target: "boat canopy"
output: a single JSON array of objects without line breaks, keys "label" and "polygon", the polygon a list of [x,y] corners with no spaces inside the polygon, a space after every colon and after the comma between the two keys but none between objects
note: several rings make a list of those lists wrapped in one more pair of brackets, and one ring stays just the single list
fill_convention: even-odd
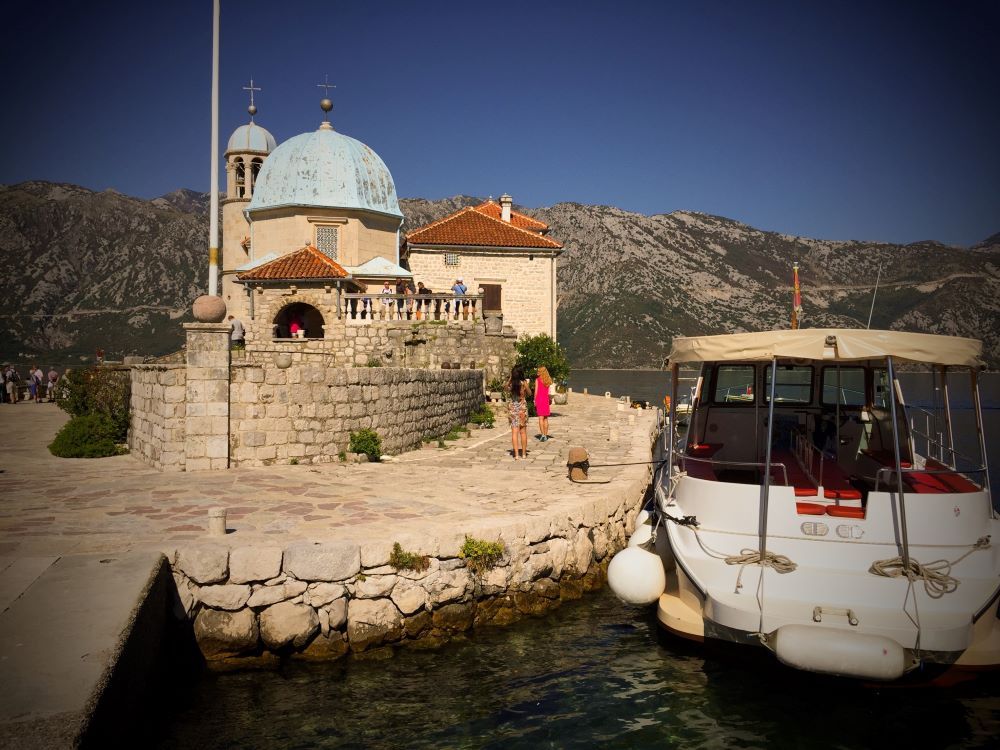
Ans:
[{"label": "boat canopy", "polygon": [[763,360],[769,361],[774,357],[797,359],[835,361],[858,361],[883,359],[890,356],[898,360],[952,366],[981,367],[982,342],[974,339],[940,335],[894,331],[855,329],[816,328],[812,329],[780,330],[722,335],[674,338],[669,358],[673,363]]}]

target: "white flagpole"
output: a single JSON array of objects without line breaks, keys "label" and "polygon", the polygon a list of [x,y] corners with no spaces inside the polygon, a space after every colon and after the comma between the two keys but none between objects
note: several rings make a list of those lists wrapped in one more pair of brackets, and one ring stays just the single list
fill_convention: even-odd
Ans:
[{"label": "white flagpole", "polygon": [[211,112],[211,165],[209,267],[208,295],[218,296],[218,256],[219,232],[218,221],[219,205],[218,182],[218,167],[219,155],[218,150],[219,58],[220,0],[213,0],[213,42]]}]

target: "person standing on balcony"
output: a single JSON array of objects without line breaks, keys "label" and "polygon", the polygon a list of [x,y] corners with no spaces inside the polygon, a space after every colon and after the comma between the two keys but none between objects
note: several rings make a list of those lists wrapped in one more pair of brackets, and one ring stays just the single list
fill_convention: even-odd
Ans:
[{"label": "person standing on balcony", "polygon": [[425,286],[424,282],[418,282],[417,287],[417,291],[418,319],[422,315],[428,319],[431,319],[431,304],[430,295],[433,293],[431,289]]},{"label": "person standing on balcony", "polygon": [[465,312],[464,308],[468,306],[468,301],[463,299],[467,292],[467,287],[465,286],[462,278],[457,278],[455,283],[452,288],[452,291],[455,297],[455,308],[456,318],[458,317],[460,301],[463,309],[463,313]]},{"label": "person standing on balcony", "polygon": [[382,314],[385,319],[391,319],[392,314],[393,302],[392,296],[393,290],[388,280],[386,280],[381,291]]},{"label": "person standing on balcony", "polygon": [[395,286],[395,294],[398,295],[396,299],[397,319],[403,319],[404,302],[404,298],[407,288],[406,282],[401,278],[397,278]]}]

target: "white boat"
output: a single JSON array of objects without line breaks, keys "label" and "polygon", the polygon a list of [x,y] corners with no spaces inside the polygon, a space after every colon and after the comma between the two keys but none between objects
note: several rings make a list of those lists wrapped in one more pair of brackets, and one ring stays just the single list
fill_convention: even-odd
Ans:
[{"label": "white boat", "polygon": [[[659,623],[673,634],[700,641],[716,640],[767,648],[783,663],[804,670],[870,680],[891,681],[958,668],[977,669],[1000,666],[1000,521],[992,507],[978,383],[982,343],[971,339],[890,331],[804,329],[675,339],[670,359],[675,384],[680,362],[702,366],[685,432],[664,438],[665,465],[657,474],[655,509],[642,515],[629,547],[612,559],[608,582],[619,597],[633,603],[656,603]],[[969,372],[976,428],[974,457],[957,451],[946,374],[960,369]],[[940,429],[918,430],[898,380],[899,367],[920,363],[934,380],[937,408],[929,412]]]}]

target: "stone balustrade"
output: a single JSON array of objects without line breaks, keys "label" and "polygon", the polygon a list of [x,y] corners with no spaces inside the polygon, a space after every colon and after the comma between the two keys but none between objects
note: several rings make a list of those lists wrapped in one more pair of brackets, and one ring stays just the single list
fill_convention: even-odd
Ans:
[{"label": "stone balustrade", "polygon": [[370,293],[362,294],[349,293],[343,294],[339,313],[349,324],[368,324],[374,321],[444,321],[477,320],[482,318],[483,295],[473,294],[458,296],[451,294],[414,295]]}]

